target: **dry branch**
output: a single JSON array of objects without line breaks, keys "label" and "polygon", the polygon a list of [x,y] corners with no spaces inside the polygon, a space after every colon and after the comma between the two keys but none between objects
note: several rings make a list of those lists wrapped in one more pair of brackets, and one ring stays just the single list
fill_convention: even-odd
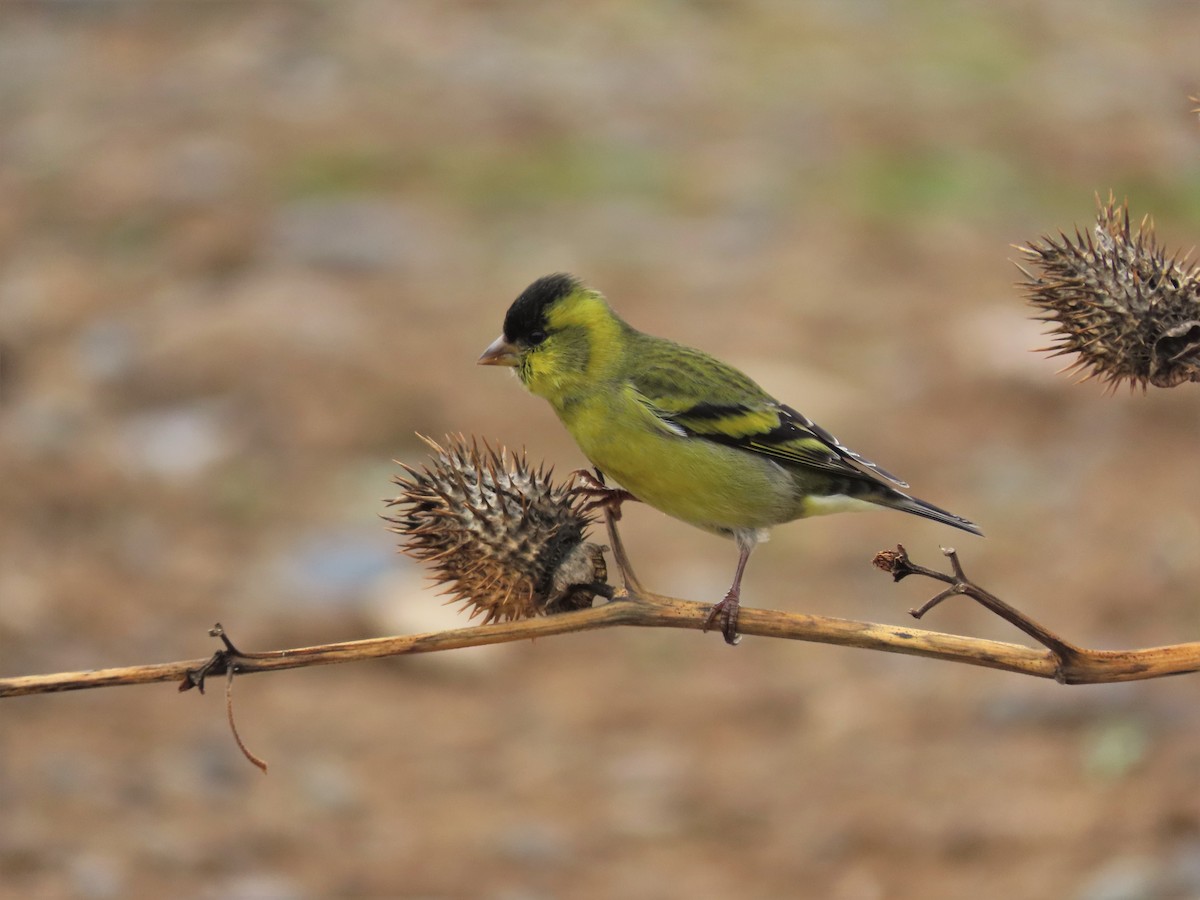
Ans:
[{"label": "dry branch", "polygon": [[[192,673],[202,672],[206,677],[224,674],[231,663],[239,675],[495,644],[617,626],[663,627],[702,630],[711,605],[652,594],[637,597],[624,597],[592,609],[535,618],[414,635],[369,639],[250,654],[221,650],[209,660],[197,659],[162,664],[0,679],[0,697],[167,681],[183,682],[182,689],[195,685]],[[746,608],[740,626],[743,634],[816,642],[950,660],[1043,677],[1054,677],[1056,662],[1049,653],[1022,646],[913,629],[795,613]],[[1200,646],[1196,647],[1197,663],[1200,668]]]},{"label": "dry branch", "polygon": [[[0,678],[0,698],[112,686],[172,681],[181,682],[180,690],[202,685],[203,678],[227,673],[246,674],[448,650],[619,626],[703,629],[711,605],[646,592],[638,594],[619,594],[616,600],[592,609],[432,633],[378,638],[256,653],[222,649],[209,659],[43,675]],[[1200,671],[1200,642],[1134,650],[1104,651],[1074,647],[1065,661],[1053,650],[917,629],[781,611],[744,608],[738,626],[744,635],[797,640],[902,654],[967,664],[1076,684],[1139,680]]]}]

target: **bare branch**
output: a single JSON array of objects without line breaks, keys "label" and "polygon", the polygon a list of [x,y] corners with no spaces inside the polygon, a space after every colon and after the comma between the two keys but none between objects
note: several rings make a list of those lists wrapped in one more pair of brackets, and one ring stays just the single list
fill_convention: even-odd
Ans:
[{"label": "bare branch", "polygon": [[[239,652],[229,644],[210,659],[46,675],[0,678],[0,698],[110,686],[171,681],[181,682],[181,690],[202,686],[203,677],[228,673],[245,674],[449,650],[620,626],[703,629],[711,605],[649,593],[620,595],[613,601],[591,609],[423,634],[378,638],[256,653]],[[744,635],[797,640],[903,654],[984,667],[1074,684],[1139,680],[1200,671],[1200,642],[1124,651],[1100,651],[1073,647],[1065,660],[1053,650],[916,629],[765,609],[743,608],[738,627]]]}]

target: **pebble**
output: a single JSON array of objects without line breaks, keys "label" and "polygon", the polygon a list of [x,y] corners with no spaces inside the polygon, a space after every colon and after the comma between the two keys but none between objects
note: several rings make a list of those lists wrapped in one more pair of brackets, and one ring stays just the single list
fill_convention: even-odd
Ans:
[{"label": "pebble", "polygon": [[131,475],[155,477],[169,482],[188,483],[202,475],[215,464],[227,458],[234,451],[221,406],[211,402],[200,402],[137,414],[126,419],[119,430],[114,456]]}]

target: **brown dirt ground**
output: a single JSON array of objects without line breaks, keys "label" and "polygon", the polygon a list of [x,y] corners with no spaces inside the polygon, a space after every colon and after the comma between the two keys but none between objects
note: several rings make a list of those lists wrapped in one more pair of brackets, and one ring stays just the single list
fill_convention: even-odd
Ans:
[{"label": "brown dirt ground", "polygon": [[[1191,3],[675,4],[292,3],[3,3],[0,30],[0,676],[202,657],[217,620],[245,647],[269,648],[419,629],[438,604],[377,519],[398,459],[424,457],[413,432],[486,434],[569,470],[583,462],[544,404],[473,360],[498,330],[505,306],[537,274],[570,269],[603,289],[633,324],[718,353],[935,500],[983,524],[986,541],[889,513],[782,526],[753,559],[745,589],[748,604],[896,623],[932,586],[890,583],[868,565],[875,550],[902,542],[927,563],[952,539],[975,578],[1080,643],[1114,648],[1193,640],[1200,629],[1200,480],[1193,477],[1198,431],[1194,389],[1113,395],[1057,377],[1013,282],[1010,245],[1091,220],[1094,191],[1128,194],[1136,216],[1152,211],[1167,245],[1189,247],[1200,232],[1200,128],[1186,98],[1200,92]],[[0,897],[485,897],[1147,898],[1200,896],[1200,714],[1196,679],[1075,688],[913,658],[748,638],[732,651],[711,634],[625,630],[548,639],[495,651],[281,673],[238,682],[240,730],[272,769],[265,777],[242,760],[227,732],[220,690],[181,696],[163,685],[15,699],[0,703]],[[733,547],[641,508],[629,510],[625,533],[643,578],[659,590],[702,600],[721,595],[734,566]],[[978,609],[955,603],[930,616],[928,627],[1007,640],[1013,633]]]}]

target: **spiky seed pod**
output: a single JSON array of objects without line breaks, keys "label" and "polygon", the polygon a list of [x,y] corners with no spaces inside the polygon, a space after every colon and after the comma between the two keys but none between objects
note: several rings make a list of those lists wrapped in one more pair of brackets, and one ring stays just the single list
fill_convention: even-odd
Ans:
[{"label": "spiky seed pod", "polygon": [[590,520],[569,485],[556,485],[545,468],[533,469],[523,456],[460,436],[447,438],[445,447],[421,436],[434,452],[433,462],[419,470],[404,464],[407,474],[394,477],[402,492],[388,503],[399,511],[386,517],[392,531],[404,537],[400,549],[415,558],[433,564],[435,581],[446,585],[445,592],[471,609],[471,619],[482,614],[485,624],[589,607],[597,594],[611,598],[602,546],[585,541]]},{"label": "spiky seed pod", "polygon": [[1200,267],[1188,266],[1186,256],[1168,257],[1157,242],[1151,217],[1144,217],[1136,232],[1131,231],[1127,202],[1118,207],[1111,193],[1106,204],[1097,197],[1099,212],[1093,233],[1047,237],[1019,248],[1041,272],[1038,277],[1021,268],[1029,280],[1024,285],[1031,304],[1043,312],[1036,318],[1053,324],[1054,345],[1042,349],[1054,355],[1079,354],[1068,369],[1087,370],[1083,380],[1098,376],[1114,387],[1125,381],[1134,386],[1173,387],[1185,381],[1200,381]]}]

